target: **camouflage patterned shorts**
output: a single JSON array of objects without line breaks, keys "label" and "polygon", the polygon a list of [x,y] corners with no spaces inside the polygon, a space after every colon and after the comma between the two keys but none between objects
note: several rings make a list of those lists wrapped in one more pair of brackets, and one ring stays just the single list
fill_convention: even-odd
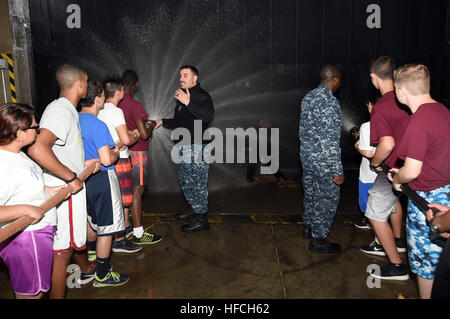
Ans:
[{"label": "camouflage patterned shorts", "polygon": [[[427,225],[425,215],[421,212],[417,206],[410,201],[408,205],[407,224],[407,230],[408,254],[411,271],[418,276],[428,279],[433,279],[434,275],[442,250],[440,246],[430,241],[429,236],[429,228]],[[431,203],[436,203],[447,206],[450,206],[450,185],[431,191],[425,192],[421,191],[417,191],[417,193]]]}]

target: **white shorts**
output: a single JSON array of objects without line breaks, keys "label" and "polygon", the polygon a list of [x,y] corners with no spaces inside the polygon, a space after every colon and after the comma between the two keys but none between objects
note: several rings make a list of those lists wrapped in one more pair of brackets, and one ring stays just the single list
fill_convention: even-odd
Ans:
[{"label": "white shorts", "polygon": [[[76,194],[71,196],[56,207],[57,213],[57,228],[54,236],[53,253],[56,254],[66,252],[72,247],[76,250],[83,250],[86,248],[87,228],[87,219],[86,196],[85,188],[84,188]],[[44,174],[45,185],[50,186],[58,186],[65,185],[65,183],[59,179],[49,174]]]}]

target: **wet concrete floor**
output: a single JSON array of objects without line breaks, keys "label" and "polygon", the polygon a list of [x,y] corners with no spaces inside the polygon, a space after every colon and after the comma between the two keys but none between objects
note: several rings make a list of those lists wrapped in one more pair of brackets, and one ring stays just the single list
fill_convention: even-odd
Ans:
[{"label": "wet concrete floor", "polygon": [[[382,281],[378,284],[369,278],[368,265],[385,265],[386,258],[366,255],[359,251],[359,247],[373,241],[372,231],[356,229],[351,223],[359,217],[356,203],[357,197],[353,181],[344,189],[338,214],[329,239],[342,245],[342,253],[330,255],[314,254],[308,251],[309,241],[302,237],[303,226],[300,219],[301,209],[300,189],[277,189],[289,203],[280,204],[278,210],[273,202],[270,209],[274,215],[267,215],[267,211],[259,210],[267,199],[264,192],[273,194],[272,201],[276,199],[276,183],[262,183],[258,192],[263,203],[255,204],[254,209],[232,215],[230,210],[227,214],[210,212],[211,230],[190,234],[180,232],[181,222],[174,219],[169,213],[163,216],[153,213],[149,207],[144,216],[144,224],[151,232],[163,235],[164,239],[161,243],[144,247],[141,252],[132,255],[112,254],[111,262],[115,271],[129,274],[131,278],[129,283],[121,287],[96,289],[91,286],[69,289],[66,298],[73,299],[83,298],[158,299],[174,298],[179,299],[235,299],[295,299],[312,298],[353,299],[370,298],[395,299],[401,294],[414,298],[418,298],[415,280],[411,274],[410,280],[403,282]],[[7,268],[0,262],[0,298],[15,298],[10,286]],[[245,194],[234,194],[239,198],[245,198]],[[406,263],[407,256],[402,253],[402,257]],[[238,204],[231,201],[228,206]]]}]

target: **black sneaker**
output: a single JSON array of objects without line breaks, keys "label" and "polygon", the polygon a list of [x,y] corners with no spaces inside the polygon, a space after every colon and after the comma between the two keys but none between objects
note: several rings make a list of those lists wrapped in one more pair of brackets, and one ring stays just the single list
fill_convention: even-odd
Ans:
[{"label": "black sneaker", "polygon": [[395,240],[398,252],[402,252],[400,253],[406,252],[406,248],[407,244],[406,245],[406,240],[402,238],[395,238]]},{"label": "black sneaker", "polygon": [[385,252],[382,246],[375,240],[374,241],[369,244],[370,245],[361,246],[360,250],[365,253],[367,254],[379,256],[386,256]]},{"label": "black sneaker", "polygon": [[84,285],[90,283],[93,279],[94,281],[95,271],[96,273],[96,268],[97,267],[93,266],[90,272],[84,273],[82,272],[80,276],[77,280],[77,283],[81,285]]},{"label": "black sneaker", "polygon": [[329,242],[328,240],[324,239],[315,239],[313,238],[310,243],[309,250],[314,253],[331,254],[337,253],[341,251],[341,246],[338,244]]},{"label": "black sneaker", "polygon": [[380,268],[380,274],[375,271],[371,273],[372,277],[381,279],[385,280],[404,281],[408,280],[409,278],[407,267],[402,263],[403,264],[395,264],[389,263],[385,266]]},{"label": "black sneaker", "polygon": [[141,250],[142,250],[142,246],[137,244],[133,243],[125,237],[122,240],[118,241],[113,241],[112,251],[118,253],[116,252],[123,253],[135,253]]},{"label": "black sneaker", "polygon": [[370,223],[366,217],[362,217],[359,221],[354,222],[354,226],[358,228],[359,229],[364,229],[371,230]]}]

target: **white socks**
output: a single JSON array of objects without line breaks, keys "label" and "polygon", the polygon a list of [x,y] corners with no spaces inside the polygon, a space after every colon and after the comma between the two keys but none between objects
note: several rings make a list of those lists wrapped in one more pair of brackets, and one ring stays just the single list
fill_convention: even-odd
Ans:
[{"label": "white socks", "polygon": [[133,228],[133,235],[137,238],[139,239],[140,238],[143,236],[144,232],[143,226],[141,226],[137,228]]}]

